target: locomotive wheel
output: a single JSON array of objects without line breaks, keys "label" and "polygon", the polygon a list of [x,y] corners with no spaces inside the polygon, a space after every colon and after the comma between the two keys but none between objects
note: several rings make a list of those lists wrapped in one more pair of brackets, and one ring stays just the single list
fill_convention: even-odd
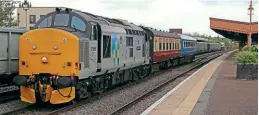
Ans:
[{"label": "locomotive wheel", "polygon": [[132,70],[132,79],[133,81],[137,81],[139,79],[138,74],[138,72],[134,70]]},{"label": "locomotive wheel", "polygon": [[70,105],[77,104],[77,101],[75,100],[73,100],[69,102]]},{"label": "locomotive wheel", "polygon": [[76,96],[75,100],[78,101],[82,99],[86,98],[90,96],[90,94],[87,90],[87,88],[86,84],[80,83],[79,82],[76,86]]}]

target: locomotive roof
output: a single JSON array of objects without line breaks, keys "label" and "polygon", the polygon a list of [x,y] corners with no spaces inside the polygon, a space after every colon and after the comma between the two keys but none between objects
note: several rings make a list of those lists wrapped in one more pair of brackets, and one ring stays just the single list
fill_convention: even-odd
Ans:
[{"label": "locomotive roof", "polygon": [[188,36],[183,34],[179,34],[181,37],[181,39],[194,41],[198,41],[196,39],[190,36]]},{"label": "locomotive roof", "polygon": [[180,36],[175,33],[171,33],[163,31],[159,31],[155,29],[141,26],[146,29],[147,29],[152,32],[154,36],[165,37],[173,38],[180,39]]},{"label": "locomotive roof", "polygon": [[86,19],[84,20],[91,21],[95,21],[101,24],[113,26],[120,27],[127,29],[139,30],[142,31],[142,28],[141,28],[133,23],[129,22],[126,20],[125,20],[110,18],[102,16],[95,15],[87,12],[83,12],[78,10],[74,10],[71,12],[74,12],[80,15]]}]

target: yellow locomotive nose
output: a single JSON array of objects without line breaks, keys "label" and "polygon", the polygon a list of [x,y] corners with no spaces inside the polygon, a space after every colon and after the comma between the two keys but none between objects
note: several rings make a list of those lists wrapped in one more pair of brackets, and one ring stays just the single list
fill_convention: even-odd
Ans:
[{"label": "yellow locomotive nose", "polygon": [[[47,28],[43,29],[39,29],[33,30],[23,35],[20,40],[20,62],[23,61],[27,64],[23,67],[20,63],[20,75],[28,75],[44,73],[57,74],[61,76],[68,76],[72,73],[77,75],[78,71],[75,67],[79,60],[79,39],[74,35],[70,33],[63,30],[50,28]],[[67,62],[71,62],[71,66],[67,66]]]},{"label": "yellow locomotive nose", "polygon": [[[38,29],[30,31],[21,36],[19,43],[19,76],[14,77],[14,83],[21,86],[21,100],[27,102],[32,103],[36,103],[35,92],[39,92],[40,98],[45,102],[49,101],[54,104],[66,102],[70,101],[75,98],[75,89],[73,85],[77,79],[77,77],[79,73],[78,62],[79,64],[79,41],[78,37],[66,31],[58,29],[48,28]],[[35,84],[39,86],[35,87]],[[68,96],[63,97],[67,94]]]}]

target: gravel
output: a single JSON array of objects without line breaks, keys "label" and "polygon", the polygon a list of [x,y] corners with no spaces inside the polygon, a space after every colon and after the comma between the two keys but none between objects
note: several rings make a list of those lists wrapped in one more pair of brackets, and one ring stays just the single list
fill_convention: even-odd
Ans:
[{"label": "gravel", "polygon": [[176,79],[175,81],[170,83],[164,87],[160,89],[153,94],[140,101],[133,106],[129,108],[125,111],[124,111],[120,114],[125,115],[138,115],[142,113],[144,111],[150,106],[165,95],[165,94],[171,90],[179,84],[189,76],[197,70],[195,69],[191,71],[186,74],[182,77]]},{"label": "gravel", "polygon": [[29,108],[25,108],[27,109],[23,111],[18,114],[14,114],[17,115],[37,115],[35,114],[40,115],[45,115],[51,112],[64,106],[65,105],[50,105],[52,104],[44,103],[46,104],[41,104],[30,106]]},{"label": "gravel", "polygon": [[1,114],[12,111],[18,109],[22,108],[29,105],[29,104],[21,102],[20,100],[13,100],[15,101],[11,101],[7,103],[0,104],[0,109],[1,107],[0,111],[0,115]]},{"label": "gravel", "polygon": [[[163,72],[159,73],[154,77],[150,77],[150,79],[144,80],[144,82],[127,87],[126,88],[107,95],[103,98],[101,98],[92,102],[73,109],[69,111],[63,113],[60,115],[68,115],[75,114],[79,115],[83,114],[92,115],[103,115],[108,114],[127,103],[134,99],[138,96],[140,96],[144,93],[149,91],[163,83],[169,79],[176,76],[180,74],[179,72],[181,72],[191,67],[194,63],[186,65],[173,69],[170,69]],[[144,103],[142,103],[146,106],[142,106],[139,108],[142,112],[143,111],[149,106]],[[174,83],[174,87],[184,79],[184,78],[181,78]],[[172,87],[172,86],[167,88],[168,90],[173,88]],[[159,94],[161,95],[157,97],[159,97],[163,96],[163,94]],[[131,115],[134,114],[131,110]],[[167,91],[162,91],[165,92]]]},{"label": "gravel", "polygon": [[18,90],[19,88],[16,86],[3,86],[5,87],[0,87],[0,93],[2,93],[14,90]]}]

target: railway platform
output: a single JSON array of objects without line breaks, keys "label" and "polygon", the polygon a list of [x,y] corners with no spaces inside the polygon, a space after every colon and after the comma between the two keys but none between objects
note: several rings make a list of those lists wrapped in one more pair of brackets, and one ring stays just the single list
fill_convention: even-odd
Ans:
[{"label": "railway platform", "polygon": [[207,64],[194,73],[177,86],[170,91],[148,108],[141,115],[257,115],[258,91],[257,80],[236,80],[236,66],[233,61],[232,56],[233,58],[234,51],[226,53]]}]

